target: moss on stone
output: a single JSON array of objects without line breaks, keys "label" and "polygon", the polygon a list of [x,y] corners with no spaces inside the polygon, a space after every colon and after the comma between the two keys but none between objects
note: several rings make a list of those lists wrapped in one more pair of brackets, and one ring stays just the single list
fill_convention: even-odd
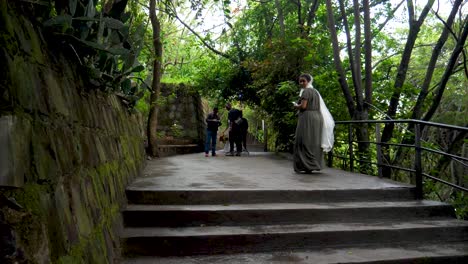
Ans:
[{"label": "moss on stone", "polygon": [[[112,227],[117,218],[120,212],[118,204],[107,208],[101,219],[100,224],[95,227],[89,236],[80,238],[80,243],[74,244],[69,251],[67,255],[62,256],[55,262],[60,264],[71,263],[107,263],[108,257],[108,253],[106,249],[105,244],[104,232],[106,232],[107,228]],[[89,261],[85,261],[86,258]]]},{"label": "moss on stone", "polygon": [[31,57],[35,59],[37,63],[42,64],[44,64],[46,59],[44,58],[44,54],[39,36],[35,29],[33,27],[32,23],[29,22],[25,17],[21,16],[21,18],[20,22],[23,26],[23,30],[24,30],[23,34],[25,34],[25,37],[30,46],[30,50],[29,50]]},{"label": "moss on stone", "polygon": [[14,33],[16,21],[11,21],[16,18],[10,16],[7,11],[11,8],[8,6],[8,1],[0,1],[0,22],[3,26],[3,29],[0,33],[0,41],[1,47],[7,50],[9,54],[14,54],[18,52],[19,46],[18,42],[15,40]]},{"label": "moss on stone", "polygon": [[16,152],[15,161],[19,167],[18,174],[25,179],[24,188],[8,191],[7,196],[14,197],[24,208],[24,212],[10,211],[8,217],[18,235],[18,243],[30,263],[111,263],[115,255],[113,247],[119,240],[116,230],[120,222],[120,207],[125,201],[125,185],[140,172],[144,159],[144,153],[138,119],[129,115],[115,95],[105,96],[100,92],[85,92],[82,80],[76,70],[59,51],[51,56],[36,27],[10,7],[9,1],[0,1],[0,22],[2,26],[0,34],[0,52],[6,54],[5,64],[9,99],[13,102],[10,113],[22,121],[14,128],[15,136],[12,145]]},{"label": "moss on stone", "polygon": [[55,181],[59,174],[59,165],[56,159],[56,154],[55,147],[49,135],[51,135],[50,127],[48,127],[40,122],[35,122],[33,125],[32,141],[33,165],[35,169],[34,173],[35,177],[28,180],[49,180],[53,179]]},{"label": "moss on stone", "polygon": [[108,161],[104,145],[102,144],[101,137],[96,136],[95,138],[94,136],[94,140],[95,146],[94,144],[95,150],[96,151],[99,161],[99,163],[104,163],[108,162]]},{"label": "moss on stone", "polygon": [[45,211],[41,203],[41,198],[43,195],[48,193],[48,186],[45,185],[33,184],[30,183],[23,186],[23,188],[17,190],[11,193],[11,194],[21,206],[23,206],[26,211],[30,211],[33,214],[39,216],[41,221],[45,219]]},{"label": "moss on stone", "polygon": [[81,189],[79,185],[75,185],[71,190],[71,194],[73,209],[73,215],[78,228],[79,235],[87,237],[91,233],[92,229],[91,215],[85,206],[86,204],[84,200],[84,194]]},{"label": "moss on stone", "polygon": [[43,76],[48,93],[48,103],[52,112],[59,113],[65,116],[69,116],[70,112],[68,108],[68,104],[66,103],[67,99],[63,94],[61,85],[57,82],[60,80],[56,77],[52,71],[44,71]]},{"label": "moss on stone", "polygon": [[17,236],[18,243],[25,253],[25,258],[32,263],[36,263],[37,259],[47,260],[49,259],[47,237],[45,224],[47,215],[47,209],[50,199],[48,192],[49,187],[47,185],[31,184],[26,184],[22,189],[18,189],[7,192],[5,195],[14,197],[19,204],[25,208],[21,211],[17,211],[7,208],[2,210],[8,223],[12,225],[13,229]]},{"label": "moss on stone", "polygon": [[57,160],[55,161],[59,164],[61,171],[66,172],[72,171],[79,160],[77,151],[74,143],[72,130],[68,127],[59,127],[52,131],[52,138],[54,138],[56,155]]}]

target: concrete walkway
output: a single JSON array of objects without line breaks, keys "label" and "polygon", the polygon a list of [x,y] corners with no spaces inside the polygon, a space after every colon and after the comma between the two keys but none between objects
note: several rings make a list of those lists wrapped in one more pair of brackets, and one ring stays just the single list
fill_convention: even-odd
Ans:
[{"label": "concrete walkway", "polygon": [[315,172],[311,174],[297,174],[293,171],[292,162],[285,157],[273,153],[257,152],[251,152],[249,156],[235,157],[226,157],[221,151],[217,157],[205,157],[203,153],[174,156],[148,161],[142,177],[135,180],[127,189],[132,190],[177,190],[181,189],[190,190],[234,189],[271,190],[305,190],[376,189],[405,187],[410,185],[399,183],[376,177],[353,173],[330,168],[326,168],[320,172]]}]

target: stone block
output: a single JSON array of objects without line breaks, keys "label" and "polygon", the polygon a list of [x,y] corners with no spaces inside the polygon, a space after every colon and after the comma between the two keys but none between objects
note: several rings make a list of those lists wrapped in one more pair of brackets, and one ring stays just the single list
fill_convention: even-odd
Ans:
[{"label": "stone block", "polygon": [[10,93],[23,108],[31,112],[35,112],[38,111],[42,113],[47,113],[48,111],[44,91],[41,89],[42,85],[42,81],[38,74],[37,67],[30,65],[30,61],[16,55],[11,62],[7,62],[10,70],[10,76],[11,86],[9,87]]},{"label": "stone block", "polygon": [[62,172],[66,173],[70,173],[74,169],[76,165],[80,163],[80,157],[77,149],[75,143],[73,131],[67,126],[63,126],[58,128],[53,131],[53,137],[55,142],[57,159],[60,165]]},{"label": "stone block", "polygon": [[86,129],[86,130],[81,131],[79,135],[79,143],[81,151],[82,163],[85,167],[96,167],[99,163],[99,156],[96,150],[95,145],[94,134],[93,136],[92,132]]},{"label": "stone block", "polygon": [[105,130],[111,132],[112,134],[115,130],[114,122],[112,120],[112,114],[111,107],[109,106],[105,106],[102,110],[102,121],[103,127]]},{"label": "stone block", "polygon": [[107,158],[105,145],[103,145],[101,136],[96,135],[93,137],[90,138],[94,141],[93,142],[92,148],[94,148],[94,150],[93,150],[97,155],[98,160],[98,164],[106,163],[110,160]]},{"label": "stone block", "polygon": [[87,254],[83,257],[85,258],[83,262],[86,263],[113,263],[111,262],[107,262],[107,258],[108,252],[106,251],[105,244],[104,236],[103,232],[105,232],[105,230],[100,231],[102,232],[97,232],[93,240],[92,240],[87,244],[86,249]]},{"label": "stone block", "polygon": [[71,87],[63,87],[64,82],[61,84],[59,84],[59,80],[52,71],[45,71],[43,76],[45,84],[47,90],[48,98],[49,108],[52,113],[58,113],[66,117],[70,116],[69,103],[71,98],[66,97],[62,89],[71,89]]},{"label": "stone block", "polygon": [[89,102],[89,97],[85,96],[83,96],[81,102],[81,106],[79,107],[82,118],[82,119],[80,123],[89,128],[93,127],[94,123],[93,118],[93,113],[91,108],[92,104],[92,103]]},{"label": "stone block", "polygon": [[77,224],[78,230],[79,235],[86,237],[90,235],[93,229],[92,222],[90,218],[90,215],[86,206],[85,197],[85,193],[81,186],[77,184],[70,185],[71,199],[71,206],[75,223]]},{"label": "stone block", "polygon": [[[69,190],[68,186],[61,184],[57,186],[54,195],[54,208],[52,209],[52,213],[56,214],[55,217],[58,225],[57,232],[59,232],[58,237],[64,240],[60,241],[54,241],[54,244],[62,244],[62,248],[65,250],[69,249],[71,245],[75,244],[79,242],[78,230],[73,218],[73,214],[71,208],[71,204]],[[60,255],[65,254],[62,251]]]},{"label": "stone block", "polygon": [[33,174],[31,178],[26,180],[51,180],[56,181],[59,176],[61,171],[60,164],[57,159],[57,152],[55,146],[55,138],[53,138],[53,132],[51,124],[49,123],[37,120],[37,121],[33,123],[32,128],[33,132],[31,137],[32,147],[32,161],[34,170]]},{"label": "stone block", "polygon": [[30,166],[30,157],[29,152],[31,129],[29,121],[25,119],[21,119],[14,116],[1,116],[0,121],[0,186],[21,187],[24,183],[25,174],[27,174]]},{"label": "stone block", "polygon": [[[25,39],[20,41],[23,45],[23,50],[26,52],[34,59],[34,63],[41,64],[45,64],[47,58],[43,49],[40,37],[40,35],[35,29],[33,24],[29,22],[27,18],[23,16],[19,17],[19,22],[24,26],[20,27],[14,27],[16,28],[15,32],[17,36],[22,34]],[[29,48],[25,50],[25,44]]]}]

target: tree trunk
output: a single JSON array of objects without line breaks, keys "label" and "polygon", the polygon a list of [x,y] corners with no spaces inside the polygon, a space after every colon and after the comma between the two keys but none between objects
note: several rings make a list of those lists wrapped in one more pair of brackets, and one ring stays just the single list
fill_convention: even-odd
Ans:
[{"label": "tree trunk", "polygon": [[155,157],[159,157],[159,153],[157,143],[157,136],[158,116],[159,108],[157,104],[161,88],[162,64],[161,62],[163,53],[162,44],[160,37],[161,33],[161,29],[160,22],[157,16],[156,11],[156,0],[150,0],[150,7],[149,11],[150,19],[152,25],[153,33],[153,44],[155,53],[153,63],[153,70],[152,91],[150,97],[150,108],[147,127],[148,147],[148,154]]},{"label": "tree trunk", "polygon": [[[362,85],[362,77],[361,54],[361,30],[359,0],[353,0],[354,16],[355,37],[354,44],[355,42],[354,53],[354,61],[352,66],[350,67],[354,68],[353,81],[354,81],[356,97],[357,109],[358,111],[362,111],[364,102],[363,100]],[[339,1],[342,2],[342,0]]]},{"label": "tree trunk", "polygon": [[310,31],[312,27],[312,23],[316,15],[317,10],[319,6],[319,0],[313,0],[313,1],[309,10],[307,17],[306,29],[305,34],[308,35],[310,34]]},{"label": "tree trunk", "polygon": [[459,7],[463,0],[455,0],[453,7],[445,25],[442,34],[441,34],[437,43],[433,50],[430,61],[428,65],[424,81],[415,106],[412,115],[412,119],[420,119],[422,115],[422,111],[425,100],[428,94],[429,87],[432,79],[436,64],[443,46],[448,38],[449,34]]},{"label": "tree trunk", "polygon": [[298,25],[300,29],[300,35],[303,35],[304,31],[304,26],[303,28],[304,23],[302,19],[302,5],[300,0],[297,0],[296,5],[297,3],[297,9],[298,21]]},{"label": "tree trunk", "polygon": [[365,56],[365,100],[364,108],[367,112],[372,104],[372,90],[373,92],[372,83],[372,37],[371,24],[370,13],[369,0],[363,0],[364,16],[364,31],[365,38],[364,42]]},{"label": "tree trunk", "polygon": [[[346,37],[346,43],[347,51],[350,63],[351,74],[355,91],[356,92],[360,90],[360,79],[356,79],[358,78],[356,64],[358,63],[354,60],[356,59],[355,53],[353,53],[351,33],[348,20],[347,18],[345,6],[343,0],[339,0],[340,10],[341,14],[343,17],[343,21]],[[359,110],[360,100],[363,97],[358,94],[356,94],[357,105],[358,105],[357,110]],[[359,62],[360,61],[360,57],[358,57]],[[354,119],[354,117],[352,114],[352,118]],[[359,7],[355,8],[359,9]],[[357,52],[356,49],[355,52]]]},{"label": "tree trunk", "polygon": [[[435,0],[429,0],[422,11],[418,20],[415,20],[414,13],[414,8],[412,0],[408,0],[407,2],[409,21],[409,31],[407,39],[400,63],[395,81],[393,94],[392,94],[386,116],[392,119],[395,118],[400,98],[402,88],[405,82],[409,64],[413,49],[421,27]],[[393,135],[394,125],[392,122],[385,125],[382,133],[381,142],[384,143],[389,142]],[[390,161],[390,153],[388,147],[384,145],[382,148],[383,155],[385,160]],[[384,177],[391,178],[391,169],[384,167],[382,171]]]},{"label": "tree trunk", "polygon": [[280,27],[280,36],[283,41],[284,41],[285,37],[285,30],[284,19],[283,10],[281,6],[280,0],[275,0],[275,4],[277,9],[278,15],[278,20]]},{"label": "tree trunk", "polygon": [[440,103],[443,94],[449,79],[453,72],[453,70],[456,64],[458,59],[464,48],[464,45],[467,39],[468,35],[468,21],[466,18],[464,21],[463,30],[461,35],[458,39],[455,47],[448,62],[440,83],[436,91],[435,92],[435,96],[429,109],[426,114],[423,118],[424,121],[429,121],[437,109]]},{"label": "tree trunk", "polygon": [[[467,132],[461,131],[459,131],[459,132],[455,134],[453,138],[449,144],[448,148],[445,150],[447,153],[457,155],[457,153],[461,153],[465,144],[464,141],[466,138]],[[430,173],[430,175],[439,178],[441,178],[440,174],[446,171],[447,166],[449,165],[452,160],[452,158],[442,155],[441,156],[437,162],[437,165],[435,165],[433,170]],[[456,179],[455,183],[460,185],[464,185],[459,183],[459,179]]]},{"label": "tree trunk", "polygon": [[[389,107],[387,111],[387,116],[393,119],[396,115],[402,88],[406,79],[408,67],[412,53],[418,34],[423,23],[431,7],[435,0],[429,0],[421,14],[419,20],[417,21],[414,20],[414,8],[412,4],[411,0],[408,0],[408,4],[409,22],[410,28],[400,64],[398,68],[394,86],[394,91],[390,100]],[[386,125],[382,134],[382,142],[387,142],[391,139],[393,131],[394,126],[395,125],[391,124]]]},{"label": "tree trunk", "polygon": [[330,35],[332,43],[334,60],[335,68],[338,74],[338,80],[347,104],[348,111],[351,117],[353,117],[355,111],[354,104],[354,100],[346,80],[346,75],[341,61],[340,54],[340,49],[336,30],[334,17],[331,0],[326,0],[327,14],[328,26],[330,31]]},{"label": "tree trunk", "polygon": [[[449,16],[446,22],[444,22],[444,28],[434,48],[428,65],[423,83],[416,103],[412,113],[412,119],[421,119],[423,113],[423,109],[426,102],[425,101],[429,92],[429,87],[431,83],[436,64],[439,57],[442,49],[446,41],[447,40],[457,13],[462,1],[463,0],[456,0]],[[409,149],[403,147],[399,147],[395,155],[395,161],[405,160],[404,159],[409,150]],[[402,140],[402,144],[414,144],[414,137],[410,136],[406,137]],[[414,132],[414,125],[409,123],[408,127],[408,131]]]},{"label": "tree trunk", "polygon": [[[362,107],[361,120],[369,120],[369,110],[372,103],[372,38],[369,0],[364,0],[363,2],[364,22],[364,49],[365,69],[364,67],[365,75],[364,94],[365,98]],[[370,144],[362,142],[358,146],[358,150],[361,155],[360,159],[370,161],[371,157],[369,150]],[[369,125],[364,125],[366,126],[361,126],[360,131],[357,131],[358,140],[360,138],[362,138],[358,141],[369,141],[369,133],[368,131]],[[362,163],[361,166],[362,169],[361,172],[369,174],[371,173],[371,163]]]},{"label": "tree trunk", "polygon": [[[361,46],[361,23],[360,6],[358,1],[354,0],[354,18],[355,40],[352,39],[349,25],[343,0],[339,0],[340,10],[342,17],[347,39],[347,50],[349,59],[355,94],[355,109],[352,115],[353,120],[367,120],[369,117],[368,108],[364,102],[364,98],[362,80]],[[371,165],[367,162],[370,160],[369,149],[369,140],[368,127],[367,123],[362,125],[354,126],[357,142],[358,140],[358,149],[357,156],[360,164],[359,171],[367,174],[371,172]],[[370,58],[372,49],[366,52],[366,68],[370,72],[366,72],[366,76],[371,75],[372,71]],[[365,27],[367,27],[366,38],[365,40],[368,45],[371,37],[370,32],[370,24]],[[365,88],[371,89],[371,85]],[[372,98],[369,95],[366,100]],[[370,17],[367,22],[370,23]],[[353,50],[353,42],[355,46]],[[368,95],[367,90],[366,91],[366,95]]]}]

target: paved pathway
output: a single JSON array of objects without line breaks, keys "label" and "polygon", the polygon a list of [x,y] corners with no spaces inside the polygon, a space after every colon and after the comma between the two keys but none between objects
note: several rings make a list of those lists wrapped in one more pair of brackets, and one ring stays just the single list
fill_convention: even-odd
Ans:
[{"label": "paved pathway", "polygon": [[148,161],[142,177],[135,180],[127,189],[151,190],[192,189],[198,190],[211,189],[246,189],[297,190],[363,189],[391,188],[395,187],[408,186],[404,184],[361,174],[357,174],[330,168],[326,168],[320,172],[315,172],[311,174],[297,174],[293,171],[292,162],[284,156],[262,152],[251,152],[250,156],[234,157],[227,157],[221,152],[217,157],[204,157],[204,153],[174,156]]}]

